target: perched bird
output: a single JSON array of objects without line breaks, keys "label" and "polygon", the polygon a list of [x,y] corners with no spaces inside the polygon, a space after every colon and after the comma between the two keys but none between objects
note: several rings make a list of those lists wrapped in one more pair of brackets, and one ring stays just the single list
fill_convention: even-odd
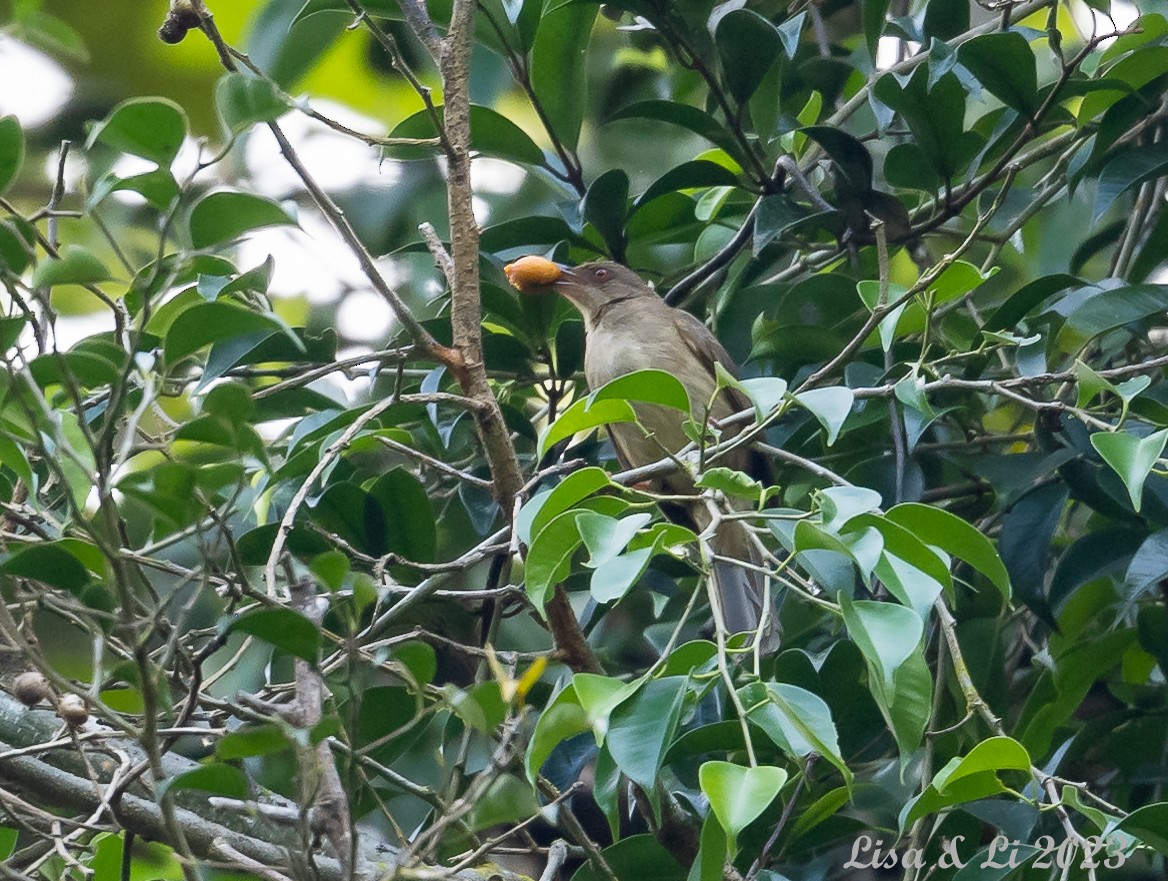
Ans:
[{"label": "perched bird", "polygon": [[[586,338],[584,373],[589,387],[593,390],[616,378],[643,369],[663,370],[678,378],[688,392],[692,417],[700,423],[711,400],[709,418],[716,422],[750,407],[750,401],[736,389],[724,388],[716,395],[716,363],[736,376],[737,366],[712,332],[693,315],[667,305],[634,271],[614,262],[592,262],[568,269],[541,257],[527,256],[505,267],[511,284],[527,294],[554,291],[566,298],[583,316]],[[618,458],[626,469],[654,463],[688,445],[680,412],[665,406],[632,402],[640,424],[614,423],[607,428]],[[728,632],[758,631],[763,618],[764,584],[762,572],[725,562],[715,562],[713,575]],[[756,544],[742,520],[724,520],[711,541],[714,553],[758,566],[762,563]],[[700,531],[709,526],[712,518],[705,503],[699,500],[667,513]],[[691,476],[680,469],[653,482],[656,489],[666,494],[691,495],[697,492]],[[745,471],[751,470],[755,456],[745,446],[718,460],[719,464]],[[778,644],[778,623],[772,608],[760,635],[763,650],[773,650]],[[725,429],[723,439],[733,437],[734,429]]]}]

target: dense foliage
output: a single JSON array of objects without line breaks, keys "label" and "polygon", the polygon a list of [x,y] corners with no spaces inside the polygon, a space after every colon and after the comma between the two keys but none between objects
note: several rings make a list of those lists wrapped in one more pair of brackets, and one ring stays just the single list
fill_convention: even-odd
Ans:
[{"label": "dense foliage", "polygon": [[[14,116],[0,119],[0,352],[0,639],[9,690],[38,710],[0,696],[0,847],[6,877],[199,877],[226,869],[267,878],[440,877],[444,869],[601,879],[839,879],[882,861],[904,878],[1155,877],[1167,856],[1168,355],[1168,211],[1168,22],[1153,4],[1118,25],[1106,2],[667,0],[273,0],[257,4],[244,53],[223,37],[201,0],[152,13],[174,57],[220,67],[218,83],[171,100],[136,82],[134,95],[26,132]],[[690,422],[693,454],[621,474],[602,427],[635,418],[630,400],[690,412],[684,389],[669,373],[642,372],[590,393],[583,383],[581,316],[556,296],[524,297],[506,287],[502,265],[531,252],[571,264],[606,256],[635,268],[670,301],[708,321],[743,369],[735,384],[753,401],[737,441]],[[711,504],[756,526],[784,639],[772,656],[727,639],[706,599],[711,539],[663,517],[647,477],[690,467]],[[372,343],[335,326],[337,307],[241,247],[272,228],[289,228],[301,246],[327,241],[342,300],[372,289],[393,310],[392,330]],[[84,66],[86,11],[18,1],[9,35]],[[746,436],[772,461],[773,486],[721,465],[718,456]],[[334,186],[322,181],[357,145],[383,177]],[[321,103],[312,89],[326,65],[343,71]],[[95,322],[67,343],[61,329],[78,313]],[[372,104],[368,82],[394,99]]]}]

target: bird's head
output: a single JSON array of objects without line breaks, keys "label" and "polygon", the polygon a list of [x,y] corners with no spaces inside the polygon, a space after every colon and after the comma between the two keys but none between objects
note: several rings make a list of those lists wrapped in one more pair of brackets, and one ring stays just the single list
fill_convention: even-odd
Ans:
[{"label": "bird's head", "polygon": [[614,300],[640,296],[655,296],[653,290],[633,271],[617,263],[609,261],[597,261],[582,264],[576,267],[567,267],[538,256],[525,256],[505,267],[505,272],[510,283],[523,293],[539,294],[551,291],[558,292],[572,303],[582,314],[588,324],[599,309]]}]

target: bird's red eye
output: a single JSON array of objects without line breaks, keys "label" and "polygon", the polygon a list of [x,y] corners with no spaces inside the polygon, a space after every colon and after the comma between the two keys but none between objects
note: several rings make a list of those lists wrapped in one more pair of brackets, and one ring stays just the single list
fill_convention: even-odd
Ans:
[{"label": "bird's red eye", "polygon": [[597,268],[593,274],[595,280],[602,282],[608,278],[609,274],[608,270],[604,268]]}]

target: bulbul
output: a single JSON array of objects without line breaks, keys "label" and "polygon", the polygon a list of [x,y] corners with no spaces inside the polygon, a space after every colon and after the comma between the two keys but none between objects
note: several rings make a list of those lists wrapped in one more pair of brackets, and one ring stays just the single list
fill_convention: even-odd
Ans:
[{"label": "bulbul", "polygon": [[[711,401],[709,416],[715,423],[752,405],[737,389],[724,388],[717,392],[716,363],[737,376],[736,364],[712,332],[693,315],[667,305],[634,271],[614,262],[592,262],[569,269],[540,257],[525,257],[505,267],[511,284],[528,293],[555,291],[567,299],[583,316],[586,338],[584,372],[589,388],[596,389],[615,378],[644,369],[662,370],[678,378],[688,392],[692,418],[700,424]],[[631,402],[640,424],[613,423],[607,429],[622,467],[633,468],[654,463],[686,447],[690,442],[683,429],[684,417],[677,410],[659,405]],[[761,572],[731,563],[715,561],[713,575],[728,632],[758,631],[763,618],[764,578]],[[722,520],[711,542],[716,554],[760,567],[762,558],[753,539],[742,520]],[[681,469],[654,481],[656,489],[666,494],[692,495],[698,492],[690,475]],[[712,518],[704,502],[696,499],[681,511],[666,512],[701,531],[708,527]],[[751,467],[752,453],[744,446],[719,459],[719,464],[745,471]],[[778,644],[778,623],[772,607],[760,636],[763,649],[771,652]],[[734,429],[725,429],[721,439],[733,437]]]}]

